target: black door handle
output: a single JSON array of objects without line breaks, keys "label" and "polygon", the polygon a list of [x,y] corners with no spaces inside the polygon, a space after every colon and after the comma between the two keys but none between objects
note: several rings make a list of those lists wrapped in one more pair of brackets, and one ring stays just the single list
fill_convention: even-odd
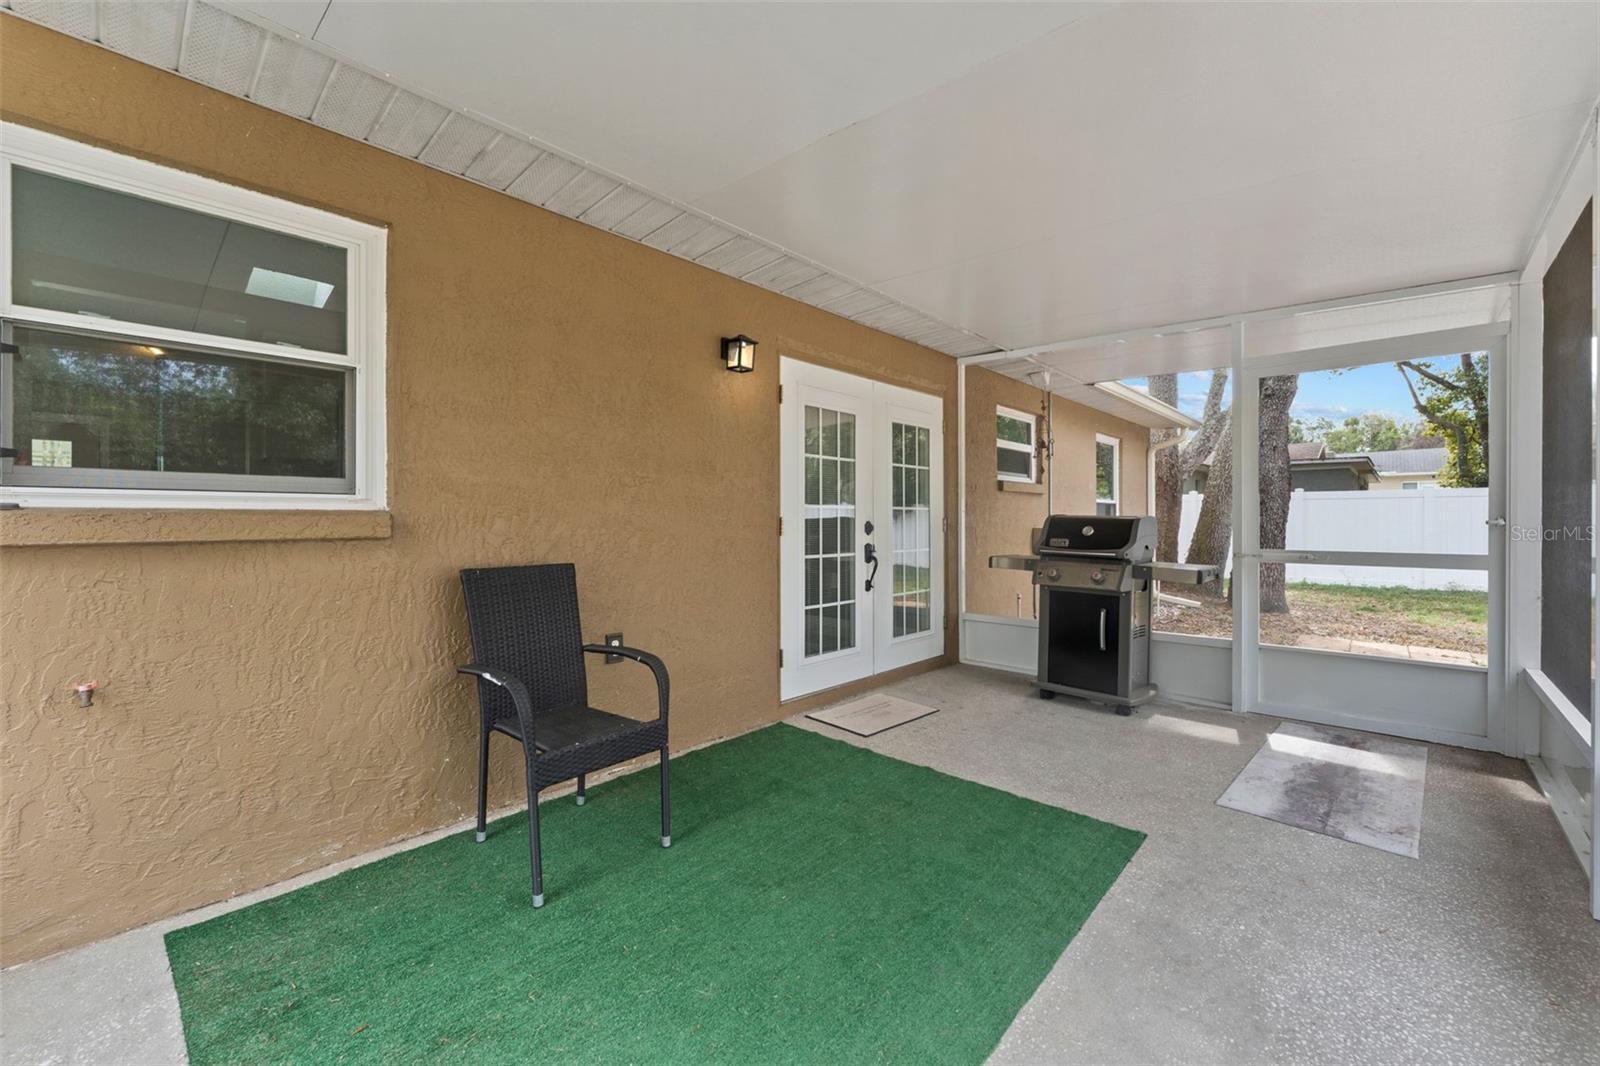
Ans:
[{"label": "black door handle", "polygon": [[865,582],[865,591],[872,592],[879,563],[879,559],[874,550],[874,545],[870,542],[864,542],[864,561],[873,567]]}]

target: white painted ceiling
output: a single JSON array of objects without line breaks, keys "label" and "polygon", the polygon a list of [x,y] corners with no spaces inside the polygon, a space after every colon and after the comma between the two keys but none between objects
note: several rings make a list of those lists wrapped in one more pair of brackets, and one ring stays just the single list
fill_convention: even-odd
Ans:
[{"label": "white painted ceiling", "polygon": [[[482,181],[493,130],[513,131],[610,175],[554,201],[584,221],[621,178],[724,225],[664,242],[604,216],[606,227],[687,256],[957,354],[1008,348],[1519,268],[1599,90],[1600,6],[1592,3],[1426,4],[545,4],[250,0],[230,7],[313,39],[311,53],[342,58],[485,121],[487,134],[460,122],[423,132],[416,144],[382,129],[344,130],[423,159]],[[308,64],[323,98],[335,79],[323,61]],[[18,13],[37,18],[40,4],[9,0]],[[264,63],[242,95],[260,96]],[[422,125],[443,120],[421,107]]]}]

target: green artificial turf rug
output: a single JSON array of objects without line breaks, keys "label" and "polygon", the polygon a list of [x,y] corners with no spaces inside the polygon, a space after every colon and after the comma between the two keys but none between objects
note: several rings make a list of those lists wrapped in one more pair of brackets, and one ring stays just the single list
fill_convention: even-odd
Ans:
[{"label": "green artificial turf rug", "polygon": [[673,847],[659,847],[657,774],[649,769],[591,788],[586,806],[559,800],[541,806],[547,906],[531,908],[525,812],[492,824],[486,844],[463,832],[168,935],[166,942],[192,1063],[606,1062],[853,1063],[866,1061],[976,1063],[983,1061],[1142,842],[1144,835],[781,724],[673,760]]}]

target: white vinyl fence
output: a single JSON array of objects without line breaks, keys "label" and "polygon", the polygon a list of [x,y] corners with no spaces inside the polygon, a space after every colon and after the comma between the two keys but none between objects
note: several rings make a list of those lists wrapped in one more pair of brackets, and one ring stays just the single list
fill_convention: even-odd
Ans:
[{"label": "white vinyl fence", "polygon": [[[1426,488],[1415,490],[1322,491],[1297,490],[1292,495],[1285,545],[1288,550],[1308,550],[1480,554],[1487,553],[1488,489]],[[1285,580],[1339,585],[1487,589],[1487,571],[1289,564]],[[1187,493],[1183,500],[1179,540],[1179,560],[1185,558],[1203,500],[1201,493]]]}]

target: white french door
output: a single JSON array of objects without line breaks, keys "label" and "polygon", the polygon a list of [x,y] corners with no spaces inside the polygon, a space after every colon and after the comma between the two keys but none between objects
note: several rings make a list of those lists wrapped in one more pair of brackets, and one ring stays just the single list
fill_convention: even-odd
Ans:
[{"label": "white french door", "polygon": [[786,358],[779,360],[783,397],[780,412],[781,697],[788,700],[944,653],[942,399]]}]

